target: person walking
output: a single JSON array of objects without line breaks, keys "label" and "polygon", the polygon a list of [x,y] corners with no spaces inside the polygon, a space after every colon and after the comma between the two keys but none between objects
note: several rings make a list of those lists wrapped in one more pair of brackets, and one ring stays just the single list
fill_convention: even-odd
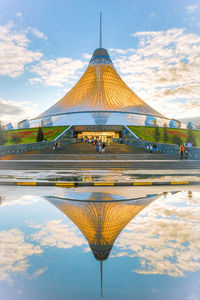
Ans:
[{"label": "person walking", "polygon": [[101,152],[101,140],[99,140],[99,152]]},{"label": "person walking", "polygon": [[180,159],[183,160],[184,149],[183,145],[180,145],[179,149]]},{"label": "person walking", "polygon": [[155,144],[153,144],[153,153],[155,153],[157,149],[157,145]]},{"label": "person walking", "polygon": [[98,155],[99,151],[99,144],[97,142],[96,147],[96,152]]},{"label": "person walking", "polygon": [[102,155],[105,151],[105,143],[103,143],[102,146]]},{"label": "person walking", "polygon": [[61,146],[60,141],[58,141],[57,144],[57,150],[60,150]]},{"label": "person walking", "polygon": [[184,148],[184,154],[186,161],[188,158],[188,152],[189,154],[188,149],[186,145]]},{"label": "person walking", "polygon": [[150,153],[150,146],[148,144],[146,147],[147,155],[151,154]]},{"label": "person walking", "polygon": [[54,150],[57,151],[58,146],[58,142],[56,141],[54,144]]}]

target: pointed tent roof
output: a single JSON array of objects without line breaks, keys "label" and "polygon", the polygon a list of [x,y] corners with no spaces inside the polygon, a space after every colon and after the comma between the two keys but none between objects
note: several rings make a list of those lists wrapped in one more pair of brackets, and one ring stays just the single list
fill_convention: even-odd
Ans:
[{"label": "pointed tent roof", "polygon": [[83,75],[74,87],[62,98],[54,105],[36,118],[41,118],[49,116],[72,113],[85,112],[122,112],[156,116],[163,118],[161,114],[149,106],[134,93],[123,81],[116,71],[106,49],[102,48],[98,48],[94,52],[87,69]]},{"label": "pointed tent roof", "polygon": [[73,221],[83,234],[88,241],[91,249],[96,259],[102,261],[107,259],[113,246],[114,242],[124,227],[142,210],[149,204],[156,199],[160,195],[154,195],[147,197],[135,199],[118,200],[116,201],[110,194],[104,193],[94,193],[86,200],[78,200],[49,196],[44,198],[54,205]]},{"label": "pointed tent roof", "polygon": [[[103,295],[103,261],[107,259],[116,239],[124,227],[142,210],[160,195],[149,195],[145,197],[136,199],[116,200],[111,194],[103,193],[92,193],[90,197],[86,196],[86,200],[79,200],[49,196],[44,197],[54,205],[73,221],[83,234],[88,241],[91,249],[95,257],[100,263],[101,298]],[[84,198],[83,194],[80,195]]]}]

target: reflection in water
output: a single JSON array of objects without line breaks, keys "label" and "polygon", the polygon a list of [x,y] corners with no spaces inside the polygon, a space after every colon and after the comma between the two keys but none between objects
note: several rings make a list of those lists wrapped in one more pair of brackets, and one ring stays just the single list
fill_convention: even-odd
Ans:
[{"label": "reflection in water", "polygon": [[102,294],[102,262],[107,259],[115,241],[119,234],[126,225],[142,210],[149,204],[159,196],[157,195],[150,195],[144,198],[132,199],[121,199],[116,201],[113,195],[104,193],[93,193],[88,195],[85,200],[81,200],[65,198],[52,197],[50,196],[45,198],[54,205],[73,221],[85,236],[96,259],[100,261],[101,279],[101,296]]},{"label": "reflection in water", "polygon": [[[61,191],[67,199],[57,197],[47,198],[50,202],[59,208],[58,210],[40,197],[28,194],[25,190],[19,189],[20,194],[1,191],[1,196],[6,195],[1,204],[0,209],[0,295],[12,293],[9,299],[19,299],[16,293],[20,286],[24,295],[22,299],[35,299],[35,290],[39,291],[41,286],[46,287],[44,292],[49,294],[45,299],[94,299],[96,295],[95,283],[96,275],[93,271],[96,265],[88,262],[88,256],[86,246],[87,242],[77,228],[66,218],[62,218],[60,210],[74,221],[85,235],[95,256],[103,268],[103,262],[110,254],[110,262],[106,272],[109,287],[106,298],[129,300],[134,296],[138,299],[153,299],[160,300],[163,293],[163,284],[168,287],[169,293],[164,299],[199,299],[200,253],[200,242],[199,238],[200,226],[200,192],[183,191],[173,195],[169,192],[143,210],[155,197],[150,197],[133,200],[123,200],[120,196],[104,194],[79,193],[75,192],[71,196],[71,191],[63,189],[56,190],[57,193]],[[77,278],[77,268],[84,264],[85,277]],[[123,275],[124,280],[117,281],[112,277]],[[77,295],[74,282],[78,283],[80,288]],[[38,292],[38,299],[44,299],[44,294]],[[84,251],[84,255],[76,256],[80,249]],[[145,289],[137,289],[137,286],[145,286]],[[87,285],[90,281],[90,293]],[[137,214],[133,222],[130,221]],[[115,242],[115,249],[111,248]],[[116,261],[118,269],[116,273]],[[112,193],[113,188],[108,191]]]},{"label": "reflection in water", "polygon": [[0,206],[2,204],[5,198],[5,196],[1,196],[0,194]]},{"label": "reflection in water", "polygon": [[200,270],[200,242],[199,238],[200,226],[200,193],[185,192],[181,192],[174,195],[167,194],[165,201],[156,201],[147,209],[145,213],[142,212],[137,218],[136,224],[131,223],[127,226],[125,232],[122,233],[116,243],[118,251],[111,256],[117,256],[122,250],[124,256],[134,258],[139,261],[139,267],[135,264],[131,270],[139,274],[155,274],[166,275],[176,277],[182,277],[186,276],[187,272],[195,272]]}]

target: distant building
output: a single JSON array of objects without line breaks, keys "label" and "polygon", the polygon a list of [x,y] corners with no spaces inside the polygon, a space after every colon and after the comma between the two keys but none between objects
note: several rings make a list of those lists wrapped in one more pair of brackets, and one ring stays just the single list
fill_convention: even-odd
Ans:
[{"label": "distant building", "polygon": [[156,118],[152,116],[147,116],[145,122],[145,126],[156,126]]},{"label": "distant building", "polygon": [[21,121],[18,123],[18,129],[25,129],[30,128],[30,125],[28,120],[26,119]]},{"label": "distant building", "polygon": [[51,117],[49,116],[45,117],[41,120],[41,125],[42,127],[53,126],[53,122]]},{"label": "distant building", "polygon": [[169,127],[172,128],[181,128],[181,122],[177,120],[173,119],[171,119],[169,123]]},{"label": "distant building", "polygon": [[187,124],[187,129],[191,129],[190,128],[194,130],[198,130],[199,129],[198,126],[199,128],[198,124],[192,123],[194,122],[189,121]]},{"label": "distant building", "polygon": [[13,130],[13,126],[11,122],[6,125],[6,130]]}]

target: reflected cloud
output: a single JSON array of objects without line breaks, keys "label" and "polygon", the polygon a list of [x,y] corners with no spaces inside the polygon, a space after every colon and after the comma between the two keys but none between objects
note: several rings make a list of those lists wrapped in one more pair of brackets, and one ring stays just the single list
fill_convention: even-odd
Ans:
[{"label": "reflected cloud", "polygon": [[[116,242],[117,253],[120,249],[120,253],[126,256],[138,258],[140,263],[140,269],[133,269],[132,271],[142,274],[166,274],[170,276],[183,276],[187,272],[193,272],[200,269],[200,241],[199,237],[200,227],[200,209],[199,205],[200,201],[200,193],[193,193],[193,197],[186,192],[181,192],[175,195],[169,195],[164,199],[160,199],[147,208],[146,210],[136,217],[134,221],[129,224]],[[112,257],[118,257],[118,253],[112,255]]]},{"label": "reflected cloud", "polygon": [[71,248],[75,246],[79,246],[79,247],[85,244],[86,244],[86,242],[83,237],[77,234],[78,230],[68,224],[64,224],[62,220],[52,220],[50,221],[49,221],[45,224],[30,224],[31,229],[32,228],[39,229],[36,233],[30,235],[31,240],[40,244],[40,246],[45,247],[54,247],[68,249],[66,248]]},{"label": "reflected cloud", "polygon": [[37,269],[32,275],[27,278],[30,279],[30,280],[35,278],[39,276],[45,272],[48,268],[49,267],[45,267],[43,268]]},{"label": "reflected cloud", "polygon": [[30,265],[27,258],[33,255],[40,255],[43,251],[40,246],[32,244],[27,241],[23,232],[18,229],[12,229],[7,231],[1,231],[0,234],[0,280],[5,280],[10,281],[10,274],[15,275],[18,273],[25,273]]},{"label": "reflected cloud", "polygon": [[25,195],[20,197],[19,197],[15,200],[12,199],[12,201],[7,201],[5,196],[0,197],[0,203],[1,207],[17,205],[30,205],[38,201],[39,199],[40,198],[35,196],[29,195]]}]

